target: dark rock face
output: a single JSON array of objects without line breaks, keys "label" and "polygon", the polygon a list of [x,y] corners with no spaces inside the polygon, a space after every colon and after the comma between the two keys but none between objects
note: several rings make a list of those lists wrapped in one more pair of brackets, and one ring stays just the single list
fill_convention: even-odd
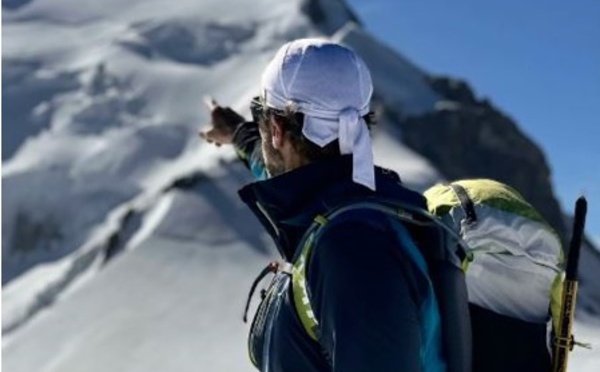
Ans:
[{"label": "dark rock face", "polygon": [[16,10],[27,5],[33,1],[34,0],[3,0],[2,3],[2,8],[8,10]]},{"label": "dark rock face", "polygon": [[333,34],[349,22],[361,24],[360,20],[345,2],[340,0],[304,0],[301,9],[303,13],[307,15],[318,28],[327,35]]},{"label": "dark rock face", "polygon": [[565,240],[566,232],[560,207],[554,196],[550,179],[550,170],[544,155],[537,145],[525,136],[511,119],[494,108],[486,101],[478,101],[466,83],[446,78],[431,78],[431,86],[447,100],[439,102],[435,111],[418,117],[399,118],[403,140],[407,145],[430,160],[449,180],[471,178],[491,178],[510,185],[520,192],[548,221]]},{"label": "dark rock face", "polygon": [[477,105],[478,103],[474,94],[466,82],[459,80],[446,77],[426,77],[433,90],[444,97],[448,100],[465,104],[473,105]]}]

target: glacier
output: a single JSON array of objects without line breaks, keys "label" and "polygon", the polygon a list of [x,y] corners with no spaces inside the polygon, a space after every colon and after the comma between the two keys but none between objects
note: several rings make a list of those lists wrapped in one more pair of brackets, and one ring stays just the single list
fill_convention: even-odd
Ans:
[{"label": "glacier", "polygon": [[[213,147],[200,141],[196,133],[209,119],[202,98],[208,94],[248,116],[248,102],[257,92],[261,71],[280,45],[298,37],[329,37],[348,44],[362,54],[372,71],[376,92],[374,106],[392,106],[407,116],[437,109],[442,98],[425,82],[425,72],[366,32],[342,1],[205,0],[133,1],[20,0],[3,2],[3,40],[2,267],[2,354],[5,371],[133,371],[252,370],[246,355],[246,326],[240,320],[250,281],[266,262],[276,258],[272,243],[237,198],[236,189],[252,180],[231,149]],[[444,177],[431,162],[402,143],[402,134],[390,117],[383,117],[374,134],[376,163],[397,171],[408,185],[421,191]],[[592,371],[600,359],[597,351],[576,350],[572,358],[572,369]],[[600,325],[592,318],[581,317],[576,334],[600,345]]]}]

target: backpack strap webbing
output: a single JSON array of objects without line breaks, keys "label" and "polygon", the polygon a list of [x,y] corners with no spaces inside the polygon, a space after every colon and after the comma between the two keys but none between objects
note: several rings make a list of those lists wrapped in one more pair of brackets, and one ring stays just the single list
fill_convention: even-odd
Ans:
[{"label": "backpack strap webbing", "polygon": [[320,336],[318,323],[313,311],[308,294],[306,276],[306,269],[307,261],[310,255],[316,236],[319,231],[328,221],[326,217],[321,215],[317,215],[312,224],[307,231],[301,244],[298,256],[294,260],[292,267],[292,284],[294,305],[303,327],[311,339],[318,342]]},{"label": "backpack strap webbing", "polygon": [[477,216],[475,211],[474,204],[468,193],[465,188],[460,185],[456,183],[452,183],[448,185],[458,198],[462,208],[466,216],[465,221],[467,224],[471,224],[477,221]]}]

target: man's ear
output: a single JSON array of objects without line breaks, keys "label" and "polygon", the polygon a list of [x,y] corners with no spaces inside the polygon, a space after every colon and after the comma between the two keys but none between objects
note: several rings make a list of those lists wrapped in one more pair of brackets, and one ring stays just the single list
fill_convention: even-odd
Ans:
[{"label": "man's ear", "polygon": [[273,117],[272,122],[272,145],[274,149],[280,149],[283,145],[284,137],[284,133],[283,129],[282,124],[280,121]]}]

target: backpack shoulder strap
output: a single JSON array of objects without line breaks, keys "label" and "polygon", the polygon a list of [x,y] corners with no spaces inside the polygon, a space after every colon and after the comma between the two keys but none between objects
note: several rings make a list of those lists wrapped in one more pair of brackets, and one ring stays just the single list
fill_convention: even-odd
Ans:
[{"label": "backpack shoulder strap", "polygon": [[[335,218],[335,222],[341,222],[340,217],[350,211],[363,210],[375,210],[393,217],[393,220],[412,223],[419,223],[415,214],[422,213],[430,218],[427,212],[405,206],[384,204],[378,201],[370,200],[368,201],[354,202],[334,209],[325,215],[317,215],[301,240],[300,247],[292,263],[292,287],[295,307],[303,327],[309,336],[316,341],[320,338],[318,322],[313,311],[307,288],[307,284],[306,271],[312,250],[319,238]],[[417,250],[413,250],[411,254],[414,258],[418,267],[422,270],[426,271],[426,262]],[[431,253],[435,255],[441,255],[444,253]]]},{"label": "backpack shoulder strap", "polygon": [[300,247],[292,263],[292,287],[295,307],[303,327],[312,340],[316,341],[320,338],[318,322],[314,314],[307,289],[306,270],[308,261],[313,248],[318,238],[333,219],[347,212],[362,209],[376,209],[389,214],[394,214],[393,209],[376,203],[372,201],[352,203],[336,208],[324,215],[317,215],[301,240]]},{"label": "backpack shoulder strap", "polygon": [[[362,209],[381,211],[391,217],[403,234],[400,238],[416,243],[411,245],[413,253],[408,255],[420,257],[415,261],[416,267],[427,265],[427,275],[430,276],[432,296],[428,296],[431,301],[425,301],[432,306],[439,306],[439,311],[424,311],[429,314],[435,314],[436,322],[441,322],[442,336],[442,347],[446,356],[446,362],[449,372],[462,372],[471,370],[471,332],[466,287],[459,260],[455,259],[458,254],[454,249],[465,252],[464,244],[449,227],[426,211],[392,202],[376,200],[351,203],[335,209],[325,215],[317,215],[301,241],[300,247],[292,264],[292,285],[294,305],[303,327],[310,338],[319,343],[320,337],[319,324],[312,307],[307,287],[307,266],[313,249],[321,235],[335,218],[340,223],[339,216],[347,212]],[[425,336],[431,330],[431,324],[426,324],[430,319],[421,326]]]},{"label": "backpack shoulder strap", "polygon": [[320,337],[318,323],[313,311],[308,294],[306,276],[306,268],[308,259],[314,244],[315,238],[318,232],[327,224],[328,220],[324,215],[317,215],[301,241],[299,251],[292,264],[292,280],[293,302],[302,325],[309,337],[317,342]]}]

